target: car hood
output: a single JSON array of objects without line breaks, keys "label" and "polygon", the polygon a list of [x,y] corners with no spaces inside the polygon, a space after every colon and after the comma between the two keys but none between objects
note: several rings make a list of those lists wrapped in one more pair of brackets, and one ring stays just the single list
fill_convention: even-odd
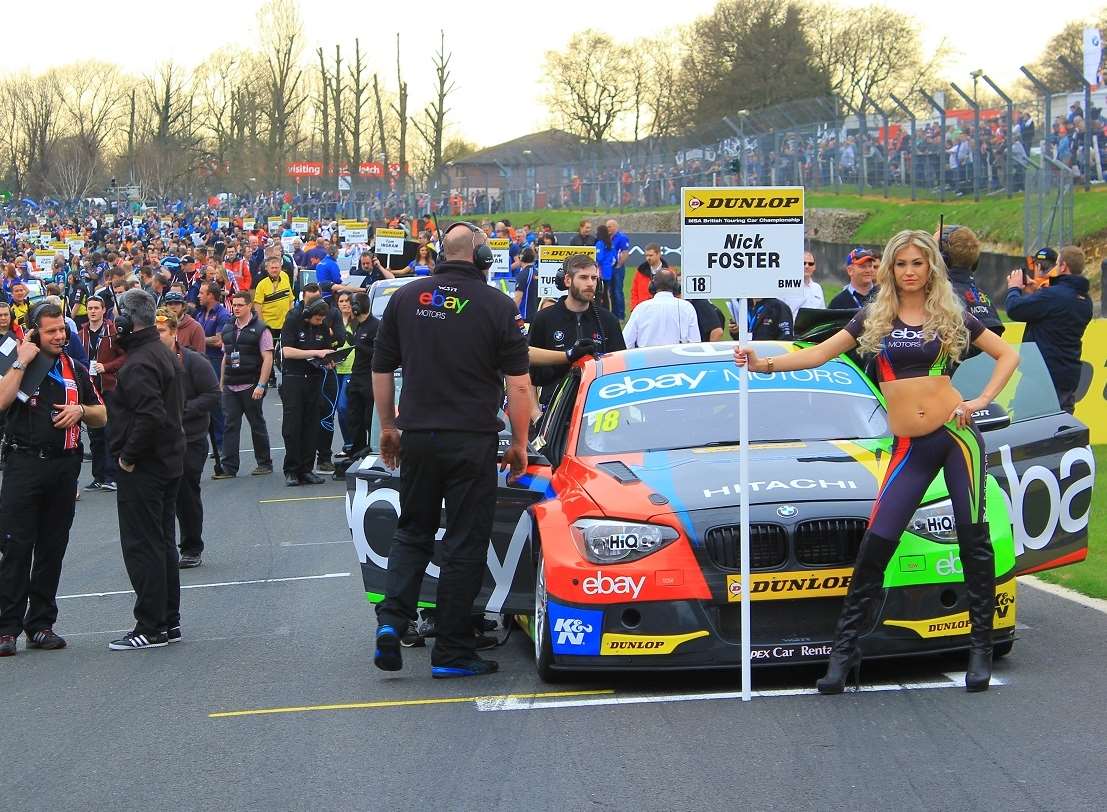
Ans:
[{"label": "car hood", "polygon": [[[888,460],[889,439],[853,441],[824,441],[750,444],[750,505],[821,501],[869,501],[874,500]],[[739,503],[739,454],[737,446],[728,446],[641,452],[599,462],[591,467],[604,478],[616,476],[623,483],[632,476],[656,493],[665,496],[671,506],[670,511],[688,511],[733,506]]]}]

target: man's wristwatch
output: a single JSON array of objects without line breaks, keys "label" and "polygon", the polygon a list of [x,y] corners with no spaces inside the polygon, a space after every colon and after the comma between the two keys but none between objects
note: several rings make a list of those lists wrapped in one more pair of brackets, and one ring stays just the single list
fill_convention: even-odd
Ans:
[{"label": "man's wristwatch", "polygon": [[260,383],[256,384],[255,388],[260,388],[264,390],[267,390],[268,384],[267,382],[263,383]]},{"label": "man's wristwatch", "polygon": [[11,370],[24,370],[25,366],[23,362],[17,359],[10,367]]}]

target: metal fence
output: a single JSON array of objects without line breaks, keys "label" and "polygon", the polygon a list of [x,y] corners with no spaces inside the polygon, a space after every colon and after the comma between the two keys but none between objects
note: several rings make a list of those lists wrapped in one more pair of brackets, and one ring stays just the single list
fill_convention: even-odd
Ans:
[{"label": "metal fence", "polygon": [[1026,174],[1023,251],[1025,255],[1033,255],[1042,247],[1072,244],[1074,231],[1074,176],[1066,165],[1047,157],[1030,164]]},{"label": "metal fence", "polygon": [[[452,191],[463,212],[492,213],[497,211],[587,207],[620,208],[674,205],[684,185],[801,185],[812,190],[873,192],[891,196],[936,198],[1022,195],[1037,154],[1060,162],[1073,177],[1102,183],[1107,162],[1107,121],[1098,110],[1105,105],[1104,92],[1086,96],[1086,126],[1069,112],[1055,129],[1052,113],[1061,100],[1078,101],[1086,94],[1030,96],[1019,101],[984,74],[977,75],[971,95],[953,83],[959,109],[950,109],[948,99],[923,94],[911,99],[863,100],[862,109],[854,109],[839,99],[813,99],[728,117],[706,138],[630,156],[625,145],[610,145],[603,156],[581,154],[581,160],[556,166],[505,166],[498,186],[471,189],[466,183],[455,184]],[[994,108],[977,103],[979,78],[1001,102]]]}]

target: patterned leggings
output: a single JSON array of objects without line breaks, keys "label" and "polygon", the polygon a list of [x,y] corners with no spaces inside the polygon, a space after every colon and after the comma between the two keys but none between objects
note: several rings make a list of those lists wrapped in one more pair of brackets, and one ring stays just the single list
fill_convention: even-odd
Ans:
[{"label": "patterned leggings", "polygon": [[986,457],[982,437],[974,425],[958,428],[955,421],[950,421],[929,434],[918,437],[896,437],[893,444],[892,457],[871,514],[869,524],[870,531],[884,539],[897,540],[918,508],[926,490],[938,471],[942,469],[952,504],[955,520],[958,526],[985,522],[985,489]]}]

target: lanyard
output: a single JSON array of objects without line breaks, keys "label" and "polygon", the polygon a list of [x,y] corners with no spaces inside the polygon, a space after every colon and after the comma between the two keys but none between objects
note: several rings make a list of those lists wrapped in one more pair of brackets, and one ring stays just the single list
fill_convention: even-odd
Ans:
[{"label": "lanyard", "polygon": [[747,312],[747,330],[752,335],[754,326],[765,308],[763,303],[758,305],[756,309],[751,313]]}]

